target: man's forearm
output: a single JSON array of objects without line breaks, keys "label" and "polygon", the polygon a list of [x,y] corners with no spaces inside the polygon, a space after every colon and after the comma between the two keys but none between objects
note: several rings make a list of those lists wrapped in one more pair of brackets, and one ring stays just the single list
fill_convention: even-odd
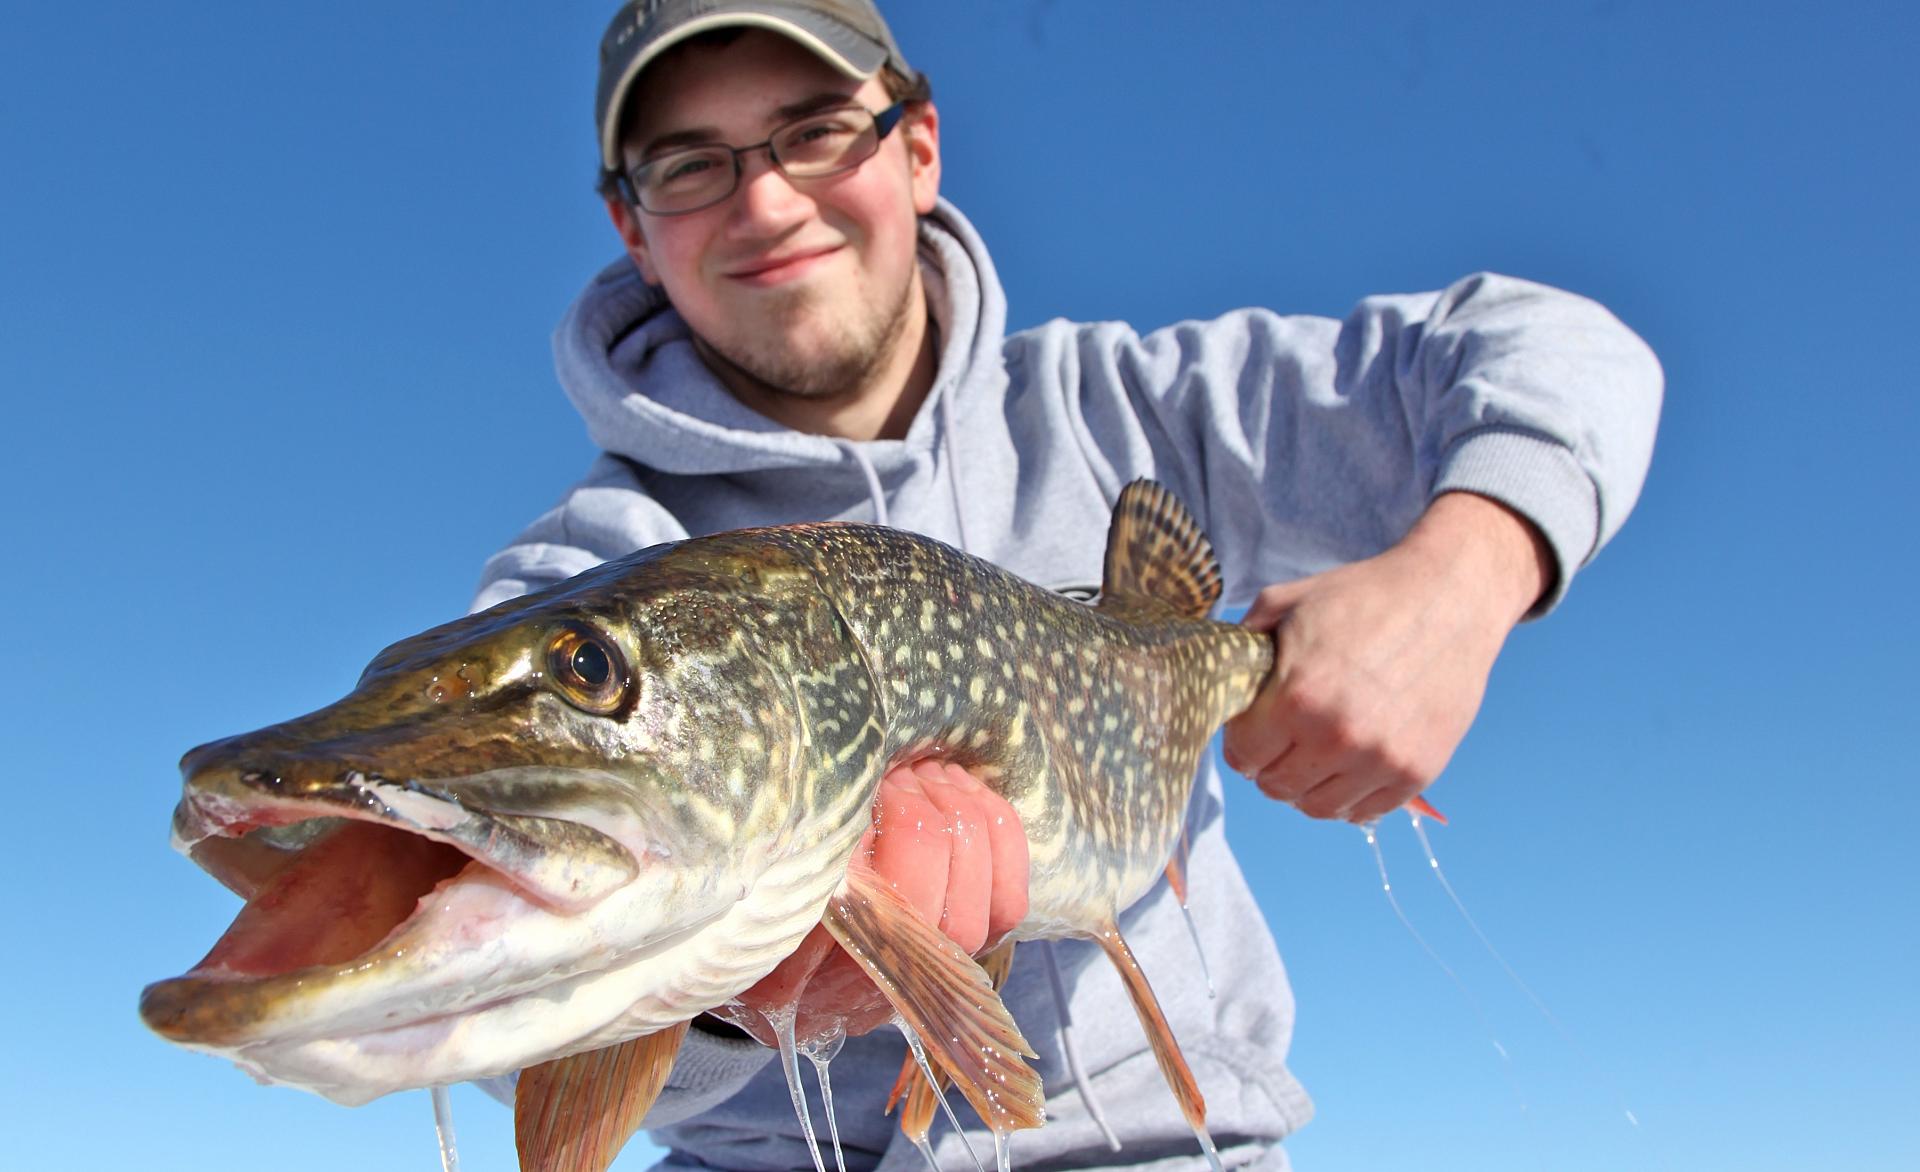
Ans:
[{"label": "man's forearm", "polygon": [[1437,496],[1399,545],[1428,557],[1441,572],[1466,587],[1483,591],[1489,604],[1508,617],[1510,625],[1521,620],[1554,585],[1559,569],[1549,544],[1530,521],[1497,500],[1457,490]]}]

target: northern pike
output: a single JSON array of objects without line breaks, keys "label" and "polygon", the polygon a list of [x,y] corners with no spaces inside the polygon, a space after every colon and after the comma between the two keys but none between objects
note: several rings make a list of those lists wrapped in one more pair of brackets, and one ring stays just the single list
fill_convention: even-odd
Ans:
[{"label": "northern pike", "polygon": [[[181,1045],[226,1056],[254,1075],[355,1105],[386,1093],[522,1071],[515,1110],[524,1167],[602,1169],[645,1115],[692,1017],[731,1003],[824,922],[993,1129],[1039,1125],[1043,1091],[1021,1054],[1031,1055],[980,965],[921,919],[855,858],[882,775],[893,765],[933,756],[962,765],[1012,804],[1030,844],[1029,912],[1006,941],[1073,936],[1097,938],[1119,966],[1176,1096],[1204,1138],[1202,1099],[1115,922],[1170,867],[1200,756],[1220,724],[1248,705],[1273,664],[1268,636],[1208,618],[1222,587],[1208,540],[1168,490],[1139,480],[1116,503],[1096,606],[1062,597],[932,539],[869,524],[825,523],[732,531],[653,547],[390,646],[373,659],[350,695],[312,714],[188,751],[173,844],[247,901],[230,928],[193,970],[145,989],[139,1011],[152,1030]],[[602,1138],[554,1154],[585,1131]]]}]

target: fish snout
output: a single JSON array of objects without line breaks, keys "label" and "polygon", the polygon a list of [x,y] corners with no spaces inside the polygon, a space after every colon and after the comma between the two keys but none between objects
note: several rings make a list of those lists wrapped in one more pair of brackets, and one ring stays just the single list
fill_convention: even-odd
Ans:
[{"label": "fish snout", "polygon": [[174,842],[205,868],[244,894],[223,872],[259,873],[271,867],[271,860],[306,846],[317,834],[342,820],[378,823],[454,847],[496,871],[544,905],[566,913],[590,906],[636,878],[640,862],[621,842],[584,823],[557,818],[495,812],[462,799],[458,779],[427,781],[385,777],[358,761],[295,751],[235,753],[232,745],[217,743],[186,754],[185,790],[174,819]]}]

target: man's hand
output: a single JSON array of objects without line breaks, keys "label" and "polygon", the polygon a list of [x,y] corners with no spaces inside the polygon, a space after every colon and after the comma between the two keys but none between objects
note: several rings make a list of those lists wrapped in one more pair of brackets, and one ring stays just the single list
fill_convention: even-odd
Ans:
[{"label": "man's hand", "polygon": [[[855,856],[854,866],[867,865],[911,902],[921,915],[971,954],[978,954],[1017,925],[1027,911],[1028,852],[1025,834],[1010,804],[958,766],[924,759],[888,772],[874,801],[874,819]],[[796,1035],[804,1040],[836,1022],[849,1036],[864,1033],[890,1020],[894,1012],[876,987],[822,926],[814,929],[796,952],[738,999],[753,1013],[728,1016],[765,1044],[774,1044],[756,1018],[797,1000]]]},{"label": "man's hand", "polygon": [[1404,805],[1436,779],[1460,743],[1478,710],[1491,669],[1507,634],[1546,589],[1554,569],[1552,553],[1532,525],[1488,498],[1449,492],[1437,498],[1403,541],[1376,557],[1260,592],[1242,624],[1273,633],[1277,655],[1273,671],[1247,710],[1227,723],[1223,747],[1227,761],[1272,797],[1292,803],[1312,817],[1369,821]]}]

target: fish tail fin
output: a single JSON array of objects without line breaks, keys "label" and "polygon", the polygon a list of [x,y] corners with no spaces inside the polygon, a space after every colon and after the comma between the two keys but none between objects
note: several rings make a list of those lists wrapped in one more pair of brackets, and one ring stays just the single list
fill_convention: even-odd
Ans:
[{"label": "fish tail fin", "polygon": [[1207,618],[1223,593],[1222,573],[1210,542],[1186,507],[1163,484],[1142,478],[1126,485],[1116,502],[1109,531],[1102,588],[1103,601],[1151,600],[1190,618]]}]

